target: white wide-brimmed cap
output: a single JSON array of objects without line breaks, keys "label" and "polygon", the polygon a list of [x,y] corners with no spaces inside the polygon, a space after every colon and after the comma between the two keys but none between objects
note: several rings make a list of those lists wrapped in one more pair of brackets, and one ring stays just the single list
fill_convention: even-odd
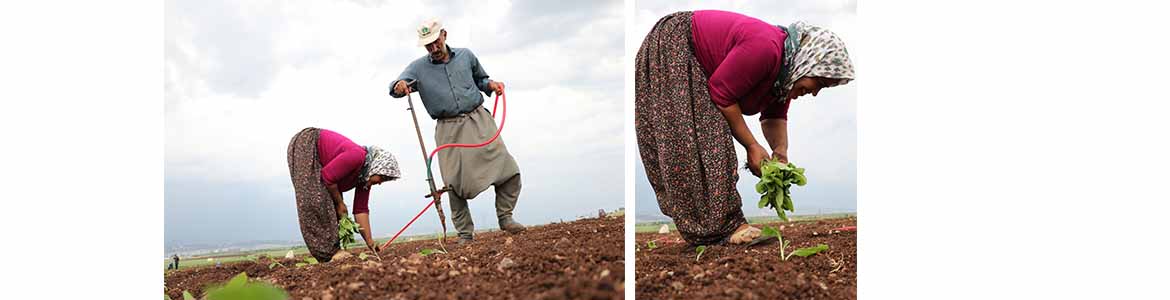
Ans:
[{"label": "white wide-brimmed cap", "polygon": [[438,18],[432,18],[420,24],[417,30],[418,38],[418,46],[424,46],[437,40],[443,27]]}]

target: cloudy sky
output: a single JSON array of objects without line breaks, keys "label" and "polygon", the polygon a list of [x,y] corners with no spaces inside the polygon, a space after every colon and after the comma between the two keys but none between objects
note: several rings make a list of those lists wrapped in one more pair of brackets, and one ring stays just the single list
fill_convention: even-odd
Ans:
[{"label": "cloudy sky", "polygon": [[[856,145],[857,129],[856,114],[857,88],[856,81],[847,85],[823,90],[817,97],[806,96],[795,101],[789,109],[789,157],[792,162],[806,169],[809,184],[803,187],[794,188],[792,192],[797,213],[804,214],[810,213],[856,211]],[[627,53],[636,53],[642,39],[660,17],[677,11],[711,9],[733,11],[752,16],[770,23],[787,25],[799,19],[832,30],[846,42],[855,68],[864,68],[863,62],[858,57],[860,47],[855,43],[857,29],[856,1],[776,1],[772,0],[752,1],[654,1],[640,0],[635,3],[635,30],[639,44],[627,45]],[[645,174],[639,155],[635,168],[635,203],[637,220],[642,221],[664,219]],[[745,204],[745,215],[775,215],[774,210],[756,208],[759,197],[753,188],[758,179],[746,170],[741,170],[738,188]],[[760,141],[764,143],[757,116],[747,117],[749,127]],[[741,161],[747,158],[744,149],[737,144],[736,149]]]},{"label": "cloudy sky", "polygon": [[[445,21],[450,46],[472,48],[493,79],[508,84],[508,122],[502,137],[521,167],[524,188],[515,211],[518,222],[540,224],[622,207],[622,36],[623,18],[621,1],[451,1],[436,5],[426,1],[291,1],[167,1],[165,7],[165,245],[300,239],[292,188],[287,170],[286,147],[291,137],[304,127],[320,127],[340,132],[360,144],[382,146],[398,156],[405,177],[375,188],[370,201],[372,224],[376,237],[390,235],[425,205],[424,167],[405,101],[387,96],[387,86],[409,62],[426,54],[416,43],[414,29],[420,21],[436,15]],[[478,228],[496,227],[491,188],[472,201],[471,209]],[[408,233],[436,232],[439,227],[432,209]],[[428,146],[433,148],[433,122],[424,112],[419,115]],[[352,192],[343,194],[352,208]]]}]

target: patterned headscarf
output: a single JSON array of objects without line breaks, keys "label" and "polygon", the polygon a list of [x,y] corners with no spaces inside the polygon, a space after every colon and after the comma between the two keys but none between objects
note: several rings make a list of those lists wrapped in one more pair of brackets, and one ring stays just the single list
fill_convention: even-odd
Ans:
[{"label": "patterned headscarf", "polygon": [[789,34],[784,43],[784,61],[780,75],[774,83],[774,89],[778,95],[786,95],[798,79],[808,76],[840,79],[834,86],[843,85],[854,79],[854,70],[844,43],[840,38],[830,31],[820,27],[807,24],[799,20],[788,27],[778,26]]},{"label": "patterned headscarf", "polygon": [[399,167],[395,157],[390,152],[376,146],[365,146],[367,154],[358,179],[358,186],[363,186],[368,180],[371,175],[380,175],[384,177],[388,180],[394,180],[401,177]]}]

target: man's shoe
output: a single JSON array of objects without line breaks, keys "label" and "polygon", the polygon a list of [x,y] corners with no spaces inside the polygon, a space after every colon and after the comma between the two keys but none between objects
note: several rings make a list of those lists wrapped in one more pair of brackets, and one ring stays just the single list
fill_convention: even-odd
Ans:
[{"label": "man's shoe", "polygon": [[459,237],[457,240],[457,244],[462,245],[468,244],[474,241],[473,240],[473,239],[469,237]]},{"label": "man's shoe", "polygon": [[506,219],[501,221],[499,225],[501,229],[510,233],[518,233],[523,231],[527,228],[525,226],[515,221],[511,218]]}]

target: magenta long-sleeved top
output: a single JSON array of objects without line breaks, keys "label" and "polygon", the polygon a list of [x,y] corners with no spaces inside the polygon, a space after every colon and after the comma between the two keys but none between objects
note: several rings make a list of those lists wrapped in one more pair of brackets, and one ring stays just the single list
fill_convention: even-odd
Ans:
[{"label": "magenta long-sleeved top", "polygon": [[752,115],[762,112],[761,118],[767,119],[776,118],[786,119],[788,103],[775,101],[776,97],[771,94],[772,85],[778,75],[783,61],[784,41],[787,35],[783,30],[755,18],[732,12],[713,10],[693,11],[692,22],[692,31],[695,56],[708,78],[708,88],[713,102],[720,107],[726,107],[738,103],[744,115]]},{"label": "magenta long-sleeved top", "polygon": [[358,184],[358,176],[365,161],[366,149],[340,134],[326,129],[320,129],[317,146],[319,160],[323,167],[321,172],[322,180],[325,184],[336,184],[342,193],[356,188],[353,204],[353,214],[368,213],[369,190]]}]

